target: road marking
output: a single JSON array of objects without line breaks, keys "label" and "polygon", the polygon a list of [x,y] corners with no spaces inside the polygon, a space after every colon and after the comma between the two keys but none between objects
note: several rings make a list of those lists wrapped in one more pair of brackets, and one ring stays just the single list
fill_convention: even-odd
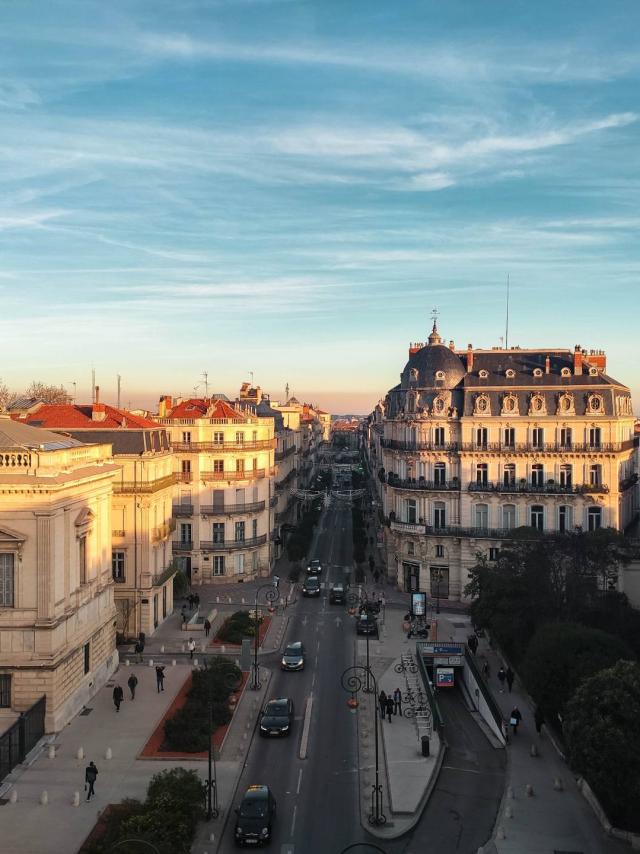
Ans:
[{"label": "road marking", "polygon": [[300,794],[303,771],[303,768],[300,768],[299,773],[297,788],[296,793],[298,795]]},{"label": "road marking", "polygon": [[281,854],[294,854],[294,845],[292,844],[283,844],[281,847]]},{"label": "road marking", "polygon": [[313,702],[313,695],[311,692],[306,703],[305,717],[299,755],[299,759],[306,759],[308,745],[310,726],[311,714]]},{"label": "road marking", "polygon": [[293,809],[292,821],[291,826],[291,835],[293,836],[295,831],[295,827],[297,810],[297,805],[295,805]]},{"label": "road marking", "polygon": [[311,687],[314,688],[315,684],[316,675],[314,672],[312,679]]},{"label": "road marking", "polygon": [[318,664],[318,655],[316,655],[315,658],[315,666],[319,665]]}]

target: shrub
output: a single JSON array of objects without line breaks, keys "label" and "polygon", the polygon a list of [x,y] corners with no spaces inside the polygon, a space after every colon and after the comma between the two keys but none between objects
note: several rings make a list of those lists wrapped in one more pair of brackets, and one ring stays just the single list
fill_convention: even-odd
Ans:
[{"label": "shrub", "polygon": [[240,645],[243,638],[253,638],[255,634],[255,625],[254,620],[250,615],[248,611],[238,611],[231,615],[224,623],[217,634],[218,638],[228,643]]}]

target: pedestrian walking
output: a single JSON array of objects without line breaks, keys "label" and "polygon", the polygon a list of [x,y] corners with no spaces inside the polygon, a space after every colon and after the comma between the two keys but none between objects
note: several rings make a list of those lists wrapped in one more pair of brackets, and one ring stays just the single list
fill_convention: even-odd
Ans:
[{"label": "pedestrian walking", "polygon": [[380,709],[380,713],[383,720],[386,713],[386,706],[387,696],[383,689],[381,690],[378,698]]},{"label": "pedestrian walking", "polygon": [[490,666],[488,660],[485,660],[482,668],[482,672],[484,676],[487,681],[490,677]]},{"label": "pedestrian walking", "polygon": [[187,621],[187,614],[186,605],[183,605],[181,609],[182,624],[185,625]]},{"label": "pedestrian walking", "polygon": [[200,600],[199,594],[195,593],[193,597],[194,605],[197,608],[199,608]]},{"label": "pedestrian walking", "polygon": [[164,691],[164,677],[165,679],[164,673],[165,667],[160,665],[155,667],[156,674],[157,692]]},{"label": "pedestrian walking", "polygon": [[497,675],[500,685],[500,693],[504,693],[504,685],[506,678],[506,673],[503,667],[500,667],[499,671],[498,671]]},{"label": "pedestrian walking", "polygon": [[467,644],[473,655],[475,655],[478,647],[478,639],[474,632],[474,634],[469,635],[468,639]]},{"label": "pedestrian walking", "polygon": [[189,610],[193,610],[194,602],[194,596],[193,594],[189,594],[188,599],[189,606]]},{"label": "pedestrian walking", "polygon": [[204,621],[204,625],[205,637],[209,637],[210,632],[211,628],[211,623],[208,618]]},{"label": "pedestrian walking", "polygon": [[511,693],[515,675],[513,671],[510,666],[509,666],[506,672],[506,680],[508,687],[509,693]]},{"label": "pedestrian walking", "polygon": [[394,707],[394,714],[398,714],[402,717],[402,694],[400,689],[396,688],[393,693]]},{"label": "pedestrian walking", "polygon": [[510,714],[510,723],[512,727],[515,736],[517,734],[518,728],[522,718],[522,715],[520,711],[517,706],[514,706]]},{"label": "pedestrian walking", "polygon": [[87,791],[87,796],[86,800],[89,801],[91,797],[95,795],[94,787],[98,774],[98,770],[94,762],[90,761],[89,765],[85,768],[85,791]]},{"label": "pedestrian walking", "polygon": [[190,659],[193,659],[193,655],[196,648],[196,646],[195,642],[191,636],[189,639],[188,645],[188,649],[190,654]]},{"label": "pedestrian walking", "polygon": [[138,680],[135,674],[131,674],[129,678],[127,683],[131,694],[131,700],[135,700],[135,694],[137,683],[138,685]]},{"label": "pedestrian walking", "polygon": [[386,702],[386,710],[389,723],[392,723],[391,717],[394,712],[394,701],[392,696],[388,696]]},{"label": "pedestrian walking", "polygon": [[136,641],[135,648],[136,659],[138,663],[142,663],[142,654],[144,646],[140,641]]},{"label": "pedestrian walking", "polygon": [[113,701],[117,712],[119,712],[121,704],[124,698],[124,693],[122,687],[118,685],[116,685],[113,690]]},{"label": "pedestrian walking", "polygon": [[542,726],[545,722],[544,714],[539,706],[535,710],[534,715],[534,719],[536,731],[540,737]]}]

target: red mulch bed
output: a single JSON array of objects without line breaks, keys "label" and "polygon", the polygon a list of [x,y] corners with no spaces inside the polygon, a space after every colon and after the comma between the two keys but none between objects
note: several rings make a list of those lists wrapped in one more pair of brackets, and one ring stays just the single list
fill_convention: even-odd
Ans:
[{"label": "red mulch bed", "polygon": [[131,812],[125,804],[107,804],[107,806],[101,811],[95,824],[89,835],[88,835],[78,853],[82,854],[101,841],[107,832],[110,823],[114,814],[127,815]]},{"label": "red mulch bed", "polygon": [[[187,696],[192,684],[192,674],[189,674],[180,690],[167,710],[143,748],[137,757],[144,759],[181,759],[204,760],[208,759],[208,751],[198,752],[182,752],[161,750],[164,739],[164,722],[174,716],[176,712],[186,704]],[[221,748],[230,725],[231,721],[229,723],[218,727],[213,734],[212,741],[213,747]],[[242,672],[242,678],[238,687],[234,692],[239,699],[243,691],[249,676],[248,672]]]},{"label": "red mulch bed", "polygon": [[[259,641],[259,646],[261,646],[269,628],[272,618],[272,616],[264,615],[260,624],[258,637]],[[225,649],[241,650],[241,646],[228,643],[222,640],[216,635],[209,644],[209,646],[218,648],[225,645]],[[251,638],[251,639],[253,643],[253,638]]]}]

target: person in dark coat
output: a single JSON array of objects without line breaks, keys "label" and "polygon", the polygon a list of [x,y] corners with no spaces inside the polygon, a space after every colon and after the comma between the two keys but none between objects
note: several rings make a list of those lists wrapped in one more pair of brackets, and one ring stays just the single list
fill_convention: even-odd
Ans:
[{"label": "person in dark coat", "polygon": [[386,710],[389,723],[392,722],[392,715],[394,712],[394,702],[393,697],[389,696],[386,701]]},{"label": "person in dark coat", "polygon": [[142,655],[144,648],[144,644],[138,640],[135,645],[135,652],[137,659],[138,663],[142,663]]},{"label": "person in dark coat", "polygon": [[381,718],[384,719],[386,712],[386,706],[387,696],[385,692],[381,690],[378,698],[380,709]]},{"label": "person in dark coat", "polygon": [[508,687],[509,693],[511,693],[514,680],[514,673],[510,666],[509,666],[506,672],[506,680]]},{"label": "person in dark coat", "polygon": [[164,690],[164,673],[165,667],[159,665],[155,667],[156,673],[157,689],[158,693]]},{"label": "person in dark coat", "polygon": [[131,696],[131,700],[135,700],[135,695],[136,687],[138,683],[138,680],[135,674],[131,674],[129,678],[127,683],[130,690]]},{"label": "person in dark coat", "polygon": [[468,638],[467,644],[473,655],[475,655],[478,647],[478,639],[475,634],[471,634]]},{"label": "person in dark coat", "polygon": [[514,735],[517,735],[518,727],[522,719],[522,715],[520,711],[517,706],[514,706],[510,714],[510,723],[512,727]]},{"label": "person in dark coat", "polygon": [[120,706],[124,698],[124,693],[122,687],[118,685],[116,685],[113,690],[113,701],[117,712],[119,712]]},{"label": "person in dark coat", "polygon": [[535,726],[537,734],[541,736],[541,731],[542,727],[545,722],[544,714],[539,706],[535,708],[534,718]]},{"label": "person in dark coat", "polygon": [[89,765],[85,768],[85,790],[88,789],[86,801],[89,801],[91,797],[95,795],[94,787],[98,774],[98,770],[94,762],[90,761]]},{"label": "person in dark coat", "polygon": [[506,673],[503,667],[500,667],[499,671],[498,671],[497,675],[500,685],[500,693],[504,693],[504,685],[506,677]]},{"label": "person in dark coat", "polygon": [[402,717],[402,694],[400,689],[396,688],[393,693],[394,707],[394,714],[398,714]]},{"label": "person in dark coat", "polygon": [[199,594],[195,593],[193,597],[194,605],[197,608],[199,608],[200,600]]},{"label": "person in dark coat", "polygon": [[211,623],[207,618],[204,622],[204,626],[205,636],[208,637],[210,633],[211,627]]}]

